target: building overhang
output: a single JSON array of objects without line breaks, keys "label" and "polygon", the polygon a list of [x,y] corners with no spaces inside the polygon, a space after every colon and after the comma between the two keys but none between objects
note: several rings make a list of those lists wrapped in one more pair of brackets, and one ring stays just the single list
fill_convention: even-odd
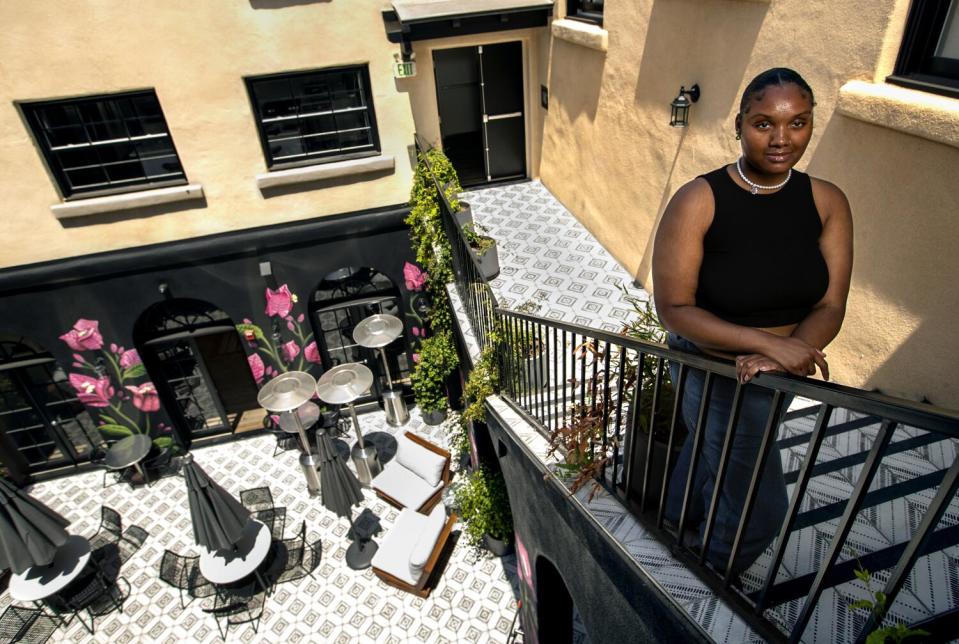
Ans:
[{"label": "building overhang", "polygon": [[390,9],[383,10],[382,14],[389,42],[400,43],[404,60],[409,60],[412,52],[411,43],[415,41],[544,26],[548,25],[553,9],[553,0],[394,0]]}]

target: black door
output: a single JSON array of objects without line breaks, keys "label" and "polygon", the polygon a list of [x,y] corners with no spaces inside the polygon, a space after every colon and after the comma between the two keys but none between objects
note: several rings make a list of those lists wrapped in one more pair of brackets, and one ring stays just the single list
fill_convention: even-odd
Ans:
[{"label": "black door", "polygon": [[457,171],[462,185],[466,186],[526,176],[524,98],[523,83],[522,46],[519,41],[499,44],[434,51],[434,69],[443,149]]}]

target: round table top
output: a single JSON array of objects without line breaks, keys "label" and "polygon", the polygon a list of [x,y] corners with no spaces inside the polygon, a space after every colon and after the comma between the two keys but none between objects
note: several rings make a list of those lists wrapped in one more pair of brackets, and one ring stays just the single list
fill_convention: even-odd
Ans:
[{"label": "round table top", "polygon": [[75,535],[70,535],[65,543],[57,551],[50,566],[35,566],[20,574],[11,575],[9,585],[9,591],[12,599],[23,602],[40,601],[60,591],[76,578],[85,567],[90,557],[90,544],[85,538]]},{"label": "round table top", "polygon": [[133,465],[143,459],[149,452],[152,446],[152,440],[149,435],[141,434],[136,434],[122,439],[110,447],[105,456],[104,465],[110,469],[122,469]]},{"label": "round table top", "polygon": [[[320,410],[318,405],[309,401],[299,407],[296,411],[300,419],[304,429],[308,429],[318,421],[320,416]],[[291,413],[284,412],[279,415],[279,424],[280,428],[289,433],[297,433],[298,429]]]},{"label": "round table top", "polygon": [[236,552],[231,548],[214,551],[203,551],[200,555],[199,567],[202,574],[207,580],[215,584],[229,584],[240,580],[252,574],[265,559],[270,549],[271,535],[269,528],[261,522],[250,519],[244,528],[243,535],[237,545]]}]

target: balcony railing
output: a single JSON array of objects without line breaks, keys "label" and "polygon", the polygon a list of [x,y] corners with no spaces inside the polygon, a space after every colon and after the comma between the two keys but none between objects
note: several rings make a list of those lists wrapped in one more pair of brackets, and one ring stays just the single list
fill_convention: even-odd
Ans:
[{"label": "balcony railing", "polygon": [[[946,444],[945,454],[955,454],[959,430],[959,413],[830,383],[766,373],[751,383],[770,394],[771,406],[758,444],[729,553],[719,561],[711,555],[721,500],[726,490],[746,388],[737,383],[701,536],[689,518],[694,501],[693,474],[704,457],[709,401],[718,379],[736,379],[733,365],[609,332],[500,308],[457,226],[444,197],[440,215],[451,245],[457,289],[479,344],[497,351],[502,398],[566,452],[572,449],[589,476],[632,511],[635,517],[764,637],[773,641],[800,641],[826,590],[851,581],[867,569],[886,597],[862,621],[857,643],[883,624],[905,584],[928,583],[910,579],[918,560],[959,544],[959,513],[956,493],[959,486],[959,458],[921,472],[903,471],[894,459],[908,452]],[[758,502],[768,462],[785,449],[797,450],[805,445],[799,466],[784,473],[786,484],[792,486],[784,519],[775,526],[777,537],[761,556],[765,571],[741,577],[736,566],[753,521],[764,521]],[[921,519],[915,529],[897,530],[895,543],[869,548],[849,538],[859,516],[881,511],[908,497],[912,506],[920,505]],[[832,536],[809,556],[814,565],[792,577],[782,566],[789,539],[816,526]],[[687,431],[693,436],[690,460],[677,519],[666,520],[667,493],[677,452]],[[910,621],[909,626],[950,638],[958,631],[959,610],[952,606]],[[810,495],[811,481],[839,473],[845,473],[853,487],[848,499],[823,503]],[[703,374],[703,393],[695,427],[686,428],[681,413],[684,384],[691,375]],[[858,432],[858,446],[827,459],[823,445]],[[780,437],[782,422],[804,420],[813,429]],[[818,401],[813,407],[785,412],[792,396]],[[890,481],[876,479],[883,464],[898,472]],[[674,389],[667,380],[670,366],[676,373]],[[663,441],[653,440],[658,427]]]}]

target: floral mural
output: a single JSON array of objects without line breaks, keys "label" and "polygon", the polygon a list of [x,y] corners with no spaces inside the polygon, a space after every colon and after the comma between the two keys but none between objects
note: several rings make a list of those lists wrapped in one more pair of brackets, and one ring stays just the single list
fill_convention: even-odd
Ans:
[{"label": "floral mural", "polygon": [[248,362],[255,381],[259,385],[281,373],[292,370],[299,371],[307,370],[311,364],[320,364],[321,358],[312,331],[306,332],[310,326],[305,324],[305,314],[294,312],[299,299],[289,288],[287,284],[283,284],[277,289],[265,288],[266,307],[264,312],[271,320],[272,329],[269,336],[257,325],[249,319],[244,319],[242,324],[237,324],[236,328],[253,352],[248,355]]},{"label": "floral mural", "polygon": [[[406,261],[403,271],[406,290],[412,294],[409,299],[409,308],[407,312],[408,318],[417,321],[415,325],[409,330],[414,337],[414,343],[418,343],[426,334],[426,328],[424,318],[431,305],[431,299],[429,293],[425,290],[429,275],[414,264]],[[419,353],[414,352],[412,356],[413,362],[419,362]]]},{"label": "floral mural", "polygon": [[80,318],[60,339],[73,351],[73,370],[68,375],[68,381],[77,394],[78,398],[97,419],[97,428],[105,440],[117,440],[135,434],[160,435],[153,442],[159,446],[166,446],[172,443],[169,426],[163,423],[151,424],[151,415],[159,410],[160,402],[155,386],[146,376],[146,371],[137,351],[110,343],[107,347],[99,329],[99,321]]}]

